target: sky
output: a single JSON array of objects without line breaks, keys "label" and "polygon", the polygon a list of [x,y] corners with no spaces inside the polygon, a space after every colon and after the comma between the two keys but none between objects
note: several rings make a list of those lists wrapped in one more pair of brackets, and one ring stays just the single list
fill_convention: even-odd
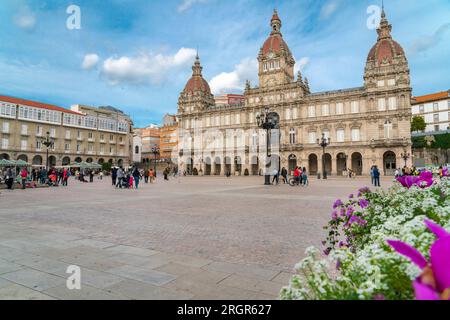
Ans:
[{"label": "sky", "polygon": [[[178,97],[192,73],[191,68],[198,50],[203,68],[203,75],[210,84],[214,94],[241,93],[247,79],[257,87],[257,54],[270,32],[270,19],[276,7],[283,24],[281,31],[297,62],[296,67],[308,78],[313,92],[342,89],[362,86],[364,70],[367,56],[377,37],[373,22],[381,4],[380,0],[186,0],[0,0],[0,94],[45,102],[68,108],[74,104],[98,106],[110,105],[119,108],[131,116],[136,126],[143,127],[153,123],[160,124],[164,114],[177,112]],[[450,89],[450,0],[384,0],[387,17],[393,27],[392,36],[405,50],[410,65],[413,95],[421,95]]]}]

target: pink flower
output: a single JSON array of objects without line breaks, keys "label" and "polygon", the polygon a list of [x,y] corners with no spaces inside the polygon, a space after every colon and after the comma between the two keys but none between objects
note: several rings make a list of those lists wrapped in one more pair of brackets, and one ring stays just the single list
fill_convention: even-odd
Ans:
[{"label": "pink flower", "polygon": [[360,199],[359,202],[359,206],[363,209],[368,207],[369,205],[369,201],[365,199]]},{"label": "pink flower", "polygon": [[421,253],[416,249],[407,244],[400,241],[388,241],[388,244],[392,247],[399,253],[407,257],[422,270],[422,274],[413,282],[416,298],[418,300],[450,300],[450,233],[440,226],[429,220],[426,220],[425,223],[430,231],[434,233],[438,239],[433,244],[430,249],[430,262],[428,263]]},{"label": "pink flower", "polygon": [[342,206],[343,204],[341,200],[339,199],[338,199],[334,202],[333,207],[333,209],[335,209]]}]

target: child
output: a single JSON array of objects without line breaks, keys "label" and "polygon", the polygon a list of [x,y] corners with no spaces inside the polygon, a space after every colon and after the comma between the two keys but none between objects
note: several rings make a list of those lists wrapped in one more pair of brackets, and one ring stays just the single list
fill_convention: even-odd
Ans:
[{"label": "child", "polygon": [[132,175],[130,175],[129,182],[129,188],[132,189],[133,189],[134,179]]}]

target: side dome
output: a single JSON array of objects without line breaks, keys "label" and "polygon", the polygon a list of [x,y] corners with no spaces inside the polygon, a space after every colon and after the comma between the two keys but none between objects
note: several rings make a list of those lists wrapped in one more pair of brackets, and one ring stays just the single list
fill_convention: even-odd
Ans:
[{"label": "side dome", "polygon": [[191,93],[199,91],[208,93],[208,94],[212,93],[209,85],[207,81],[201,77],[195,76],[193,76],[187,83],[184,89],[185,92],[191,92]]},{"label": "side dome", "polygon": [[211,90],[209,85],[207,81],[203,78],[202,73],[202,68],[198,54],[197,54],[195,63],[194,64],[192,68],[193,72],[192,76],[188,81],[185,87],[183,92],[186,93],[192,94],[198,92],[207,93],[205,94],[211,95]]}]

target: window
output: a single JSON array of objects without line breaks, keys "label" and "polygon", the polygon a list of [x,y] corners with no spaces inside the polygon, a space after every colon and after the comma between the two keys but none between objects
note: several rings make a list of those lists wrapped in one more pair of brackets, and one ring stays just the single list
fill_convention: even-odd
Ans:
[{"label": "window", "polygon": [[228,125],[226,126],[230,125],[230,115],[226,115],[225,118],[225,125]]},{"label": "window", "polygon": [[388,86],[395,86],[396,82],[395,79],[389,79],[388,82]]},{"label": "window", "polygon": [[336,106],[336,113],[337,115],[341,115],[344,114],[344,104],[342,103],[337,103]]},{"label": "window", "polygon": [[323,132],[324,138],[328,140],[330,137],[330,132],[328,130],[324,130]]},{"label": "window", "polygon": [[386,103],[385,98],[379,98],[378,101],[378,110],[381,111],[385,111],[386,109]]},{"label": "window", "polygon": [[435,125],[434,127],[434,131],[438,132],[439,130],[440,132],[440,126],[439,125]]},{"label": "window", "polygon": [[66,130],[65,134],[65,138],[68,139],[70,139],[71,138],[71,134],[70,130]]},{"label": "window", "polygon": [[252,144],[253,146],[257,146],[258,144],[258,137],[257,133],[253,133],[252,138]]},{"label": "window", "polygon": [[316,113],[315,106],[309,106],[308,109],[308,117],[315,117],[316,115]]},{"label": "window", "polygon": [[240,114],[239,113],[235,115],[235,122],[238,126],[240,123]]},{"label": "window", "polygon": [[23,135],[27,135],[28,133],[28,126],[23,124],[21,126],[21,134]]},{"label": "window", "polygon": [[2,149],[7,149],[9,145],[9,139],[4,137],[3,139],[2,137]]},{"label": "window", "polygon": [[50,137],[55,138],[56,134],[56,129],[55,128],[51,128],[50,131]]},{"label": "window", "polygon": [[94,145],[92,143],[88,143],[88,152],[93,152]]},{"label": "window", "polygon": [[316,136],[316,132],[309,132],[308,137],[308,142],[311,144],[315,144],[317,141]]},{"label": "window", "polygon": [[15,118],[16,114],[16,107],[15,105],[3,104],[0,104],[0,115],[5,117],[14,118]]},{"label": "window", "polygon": [[296,135],[295,128],[291,128],[289,132],[289,143],[291,144],[295,144],[296,142]]},{"label": "window", "polygon": [[123,138],[121,135],[119,138],[119,142],[122,143],[123,142]]},{"label": "window", "polygon": [[38,136],[42,136],[43,130],[42,126],[37,126],[36,129],[36,135]]},{"label": "window", "polygon": [[344,142],[345,140],[345,130],[341,128],[336,131],[337,141],[338,142]]},{"label": "window", "polygon": [[217,116],[215,118],[215,124],[216,126],[220,126],[220,118],[221,117]]},{"label": "window", "polygon": [[438,111],[439,109],[438,103],[433,103],[433,111]]},{"label": "window", "polygon": [[42,145],[41,141],[37,140],[36,143],[36,150],[38,151],[42,150]]},{"label": "window", "polygon": [[27,150],[27,146],[28,142],[27,140],[21,140],[21,150],[23,151]]},{"label": "window", "polygon": [[5,122],[5,120],[2,125],[2,132],[5,133],[9,133],[9,122]]},{"label": "window", "polygon": [[433,121],[435,122],[439,122],[439,114],[433,114]]},{"label": "window", "polygon": [[135,146],[135,154],[139,154],[139,146]]},{"label": "window", "polygon": [[104,144],[100,145],[100,154],[104,154],[104,145],[102,145]]},{"label": "window", "polygon": [[110,134],[110,142],[113,142],[114,140],[114,135]]},{"label": "window", "polygon": [[76,150],[77,152],[81,152],[81,144],[79,143],[77,143],[77,147]]},{"label": "window", "polygon": [[330,112],[329,104],[326,104],[322,106],[322,116],[329,116]]},{"label": "window", "polygon": [[70,151],[70,143],[65,143],[65,151]]},{"label": "window", "polygon": [[298,117],[298,110],[299,109],[295,108],[293,110],[293,119],[297,119]]},{"label": "window", "polygon": [[100,134],[100,141],[104,141],[104,134],[102,134],[104,133]]},{"label": "window", "polygon": [[91,140],[93,140],[93,132],[89,132],[88,134],[88,138]]},{"label": "window", "polygon": [[378,81],[377,82],[377,87],[384,87],[385,85],[385,81],[384,80],[380,80]]},{"label": "window", "polygon": [[395,97],[389,97],[388,104],[389,102],[389,110],[396,110],[397,108],[397,98]]},{"label": "window", "polygon": [[352,101],[351,104],[351,113],[359,113],[359,101]]},{"label": "window", "polygon": [[419,107],[419,111],[420,113],[424,113],[424,105],[420,105]]},{"label": "window", "polygon": [[386,121],[384,125],[384,135],[385,139],[391,139],[392,137],[392,123],[390,121]]},{"label": "window", "polygon": [[360,129],[352,129],[352,141],[356,142],[360,141]]},{"label": "window", "polygon": [[82,133],[79,129],[77,132],[77,137],[78,139],[82,139]]}]

